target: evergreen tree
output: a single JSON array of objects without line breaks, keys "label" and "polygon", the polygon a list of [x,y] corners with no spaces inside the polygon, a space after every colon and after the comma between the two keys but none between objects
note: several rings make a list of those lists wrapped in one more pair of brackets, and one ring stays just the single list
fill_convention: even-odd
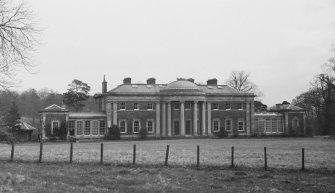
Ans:
[{"label": "evergreen tree", "polygon": [[20,127],[19,122],[20,124],[21,115],[20,117],[19,109],[16,103],[13,101],[11,106],[10,107],[9,111],[7,112],[4,118],[5,123],[8,127],[10,132],[14,134],[17,132]]}]

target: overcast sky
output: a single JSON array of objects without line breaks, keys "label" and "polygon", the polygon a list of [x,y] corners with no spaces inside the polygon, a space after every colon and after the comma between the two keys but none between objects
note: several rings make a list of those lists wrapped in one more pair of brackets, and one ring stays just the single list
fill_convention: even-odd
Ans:
[{"label": "overcast sky", "polygon": [[260,0],[99,0],[26,0],[33,10],[43,32],[40,39],[41,44],[38,48],[34,60],[35,66],[33,75],[21,69],[16,75],[21,81],[19,90],[47,87],[61,93],[66,92],[68,84],[74,79],[79,79],[91,86],[91,94],[101,91],[101,81],[105,74],[109,90],[122,83],[124,77],[131,77],[133,82],[145,82],[148,77],[155,77],[158,83],[167,83],[173,81],[178,77],[194,78],[196,82],[205,82],[211,78],[217,78],[220,85],[224,84],[232,70],[243,70],[251,73],[251,80],[256,83],[264,94],[263,102],[269,106],[284,100],[290,101],[296,96],[309,88],[310,82],[316,74],[321,72],[321,65],[331,56],[330,47],[335,41],[335,0],[284,0],[278,1]]}]

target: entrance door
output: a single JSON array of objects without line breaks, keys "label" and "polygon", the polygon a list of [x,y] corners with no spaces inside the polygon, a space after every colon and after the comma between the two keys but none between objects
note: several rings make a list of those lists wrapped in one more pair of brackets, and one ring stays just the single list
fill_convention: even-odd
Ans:
[{"label": "entrance door", "polygon": [[185,134],[187,135],[191,135],[191,120],[185,120]]},{"label": "entrance door", "polygon": [[179,120],[175,120],[174,123],[174,135],[180,135],[180,127]]}]

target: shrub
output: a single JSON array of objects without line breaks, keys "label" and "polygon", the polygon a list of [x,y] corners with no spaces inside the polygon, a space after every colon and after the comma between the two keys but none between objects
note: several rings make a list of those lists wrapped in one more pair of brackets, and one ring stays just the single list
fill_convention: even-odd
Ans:
[{"label": "shrub", "polygon": [[147,138],[147,129],[145,128],[141,128],[139,133],[140,139],[144,140],[145,139]]},{"label": "shrub", "polygon": [[233,129],[233,135],[232,136],[236,138],[237,136],[238,138],[238,133],[237,129]]},{"label": "shrub", "polygon": [[228,134],[223,127],[221,127],[219,133],[217,134],[219,138],[227,138],[228,136]]},{"label": "shrub", "polygon": [[105,140],[116,140],[120,139],[120,131],[118,126],[117,125],[113,125],[113,126],[108,128],[107,133],[105,135]]},{"label": "shrub", "polygon": [[5,131],[0,130],[0,142],[5,142],[9,144],[11,144],[15,142],[13,135]]}]

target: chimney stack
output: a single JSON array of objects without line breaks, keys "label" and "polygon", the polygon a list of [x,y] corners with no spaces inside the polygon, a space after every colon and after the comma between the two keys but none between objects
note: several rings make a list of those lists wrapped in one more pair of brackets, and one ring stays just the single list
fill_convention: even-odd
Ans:
[{"label": "chimney stack", "polygon": [[187,80],[193,83],[194,83],[194,79],[192,78],[188,78]]},{"label": "chimney stack", "polygon": [[207,85],[217,85],[217,79],[215,78],[211,79],[210,78],[207,82]]},{"label": "chimney stack", "polygon": [[131,84],[131,78],[130,77],[126,77],[125,79],[124,77],[123,84]]},{"label": "chimney stack", "polygon": [[156,84],[156,79],[154,78],[149,78],[148,80],[147,78],[147,83],[148,85],[152,85]]},{"label": "chimney stack", "polygon": [[105,79],[105,74],[103,79],[102,86],[102,94],[107,93],[107,83]]}]

